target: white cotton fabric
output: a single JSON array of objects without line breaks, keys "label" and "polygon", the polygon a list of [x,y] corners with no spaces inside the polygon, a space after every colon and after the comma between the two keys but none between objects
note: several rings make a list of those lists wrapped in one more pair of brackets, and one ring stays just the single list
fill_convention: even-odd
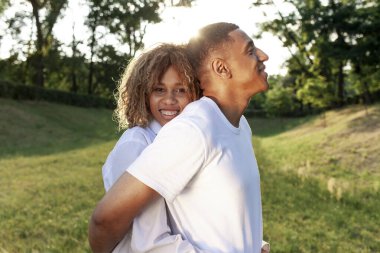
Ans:
[{"label": "white cotton fabric", "polygon": [[163,127],[153,143],[145,149],[136,161],[129,167],[127,171],[144,183],[159,192],[167,201],[174,233],[180,233],[182,237],[201,250],[209,252],[241,253],[245,252],[260,253],[262,241],[262,214],[259,171],[251,143],[251,130],[246,119],[242,116],[238,128],[232,126],[215,103],[207,97],[203,98],[188,105],[182,113]]},{"label": "white cotton fabric", "polygon": [[[171,230],[168,225],[168,221],[164,199],[160,198],[152,203],[138,216],[134,219],[132,229],[117,246],[112,253],[140,253],[144,252],[161,253],[176,252],[181,253],[188,252],[190,253],[197,252],[188,241],[184,241],[180,235],[171,235]],[[107,192],[117,180],[148,145],[153,141],[161,127],[157,121],[152,121],[147,128],[134,127],[124,132],[109,155],[102,169],[104,186]]]},{"label": "white cotton fabric", "polygon": [[152,143],[158,132],[161,128],[161,126],[157,121],[153,120],[146,128],[136,126],[125,131],[119,139],[115,146],[108,156],[106,161],[103,166],[102,171],[104,186],[107,192],[115,182],[136,159],[147,146]]}]

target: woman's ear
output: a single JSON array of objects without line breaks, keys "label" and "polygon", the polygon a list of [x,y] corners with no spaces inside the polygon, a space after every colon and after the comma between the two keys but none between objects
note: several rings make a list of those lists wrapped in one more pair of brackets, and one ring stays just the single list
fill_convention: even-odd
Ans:
[{"label": "woman's ear", "polygon": [[218,76],[224,79],[228,79],[232,77],[232,74],[229,68],[224,60],[220,58],[215,58],[212,62],[211,67],[212,65],[212,71]]}]

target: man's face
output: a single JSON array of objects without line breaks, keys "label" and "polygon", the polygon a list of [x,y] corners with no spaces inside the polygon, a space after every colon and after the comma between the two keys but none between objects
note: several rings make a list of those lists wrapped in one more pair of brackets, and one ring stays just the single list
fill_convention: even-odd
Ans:
[{"label": "man's face", "polygon": [[177,71],[171,66],[163,75],[161,79],[159,84],[154,85],[151,93],[149,98],[150,110],[153,117],[155,119],[163,126],[172,119],[179,115],[187,104],[191,102],[189,90],[186,86],[183,85]]},{"label": "man's face", "polygon": [[268,56],[261,50],[255,46],[251,38],[246,33],[239,29],[237,29],[229,33],[233,40],[229,48],[229,55],[226,61],[231,70],[233,80],[237,87],[235,88],[241,88],[244,93],[252,96],[268,89],[267,74],[265,71],[265,66],[263,62],[268,60]]}]

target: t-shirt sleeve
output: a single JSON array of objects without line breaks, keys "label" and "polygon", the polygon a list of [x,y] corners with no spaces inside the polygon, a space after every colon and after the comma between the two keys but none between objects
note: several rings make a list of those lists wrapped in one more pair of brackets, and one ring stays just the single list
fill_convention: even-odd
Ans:
[{"label": "t-shirt sleeve", "polygon": [[131,174],[145,184],[155,190],[165,198],[169,202],[173,201],[178,194],[187,186],[192,179],[200,170],[205,162],[206,152],[205,139],[201,131],[196,127],[187,122],[177,120],[169,123],[163,127],[152,144],[146,148],[138,158],[127,170]]},{"label": "t-shirt sleeve", "polygon": [[111,155],[107,159],[107,165],[103,171],[103,177],[104,185],[107,192],[116,181],[126,170],[136,159],[147,146],[149,144],[142,142],[129,140],[119,145],[113,150]]}]

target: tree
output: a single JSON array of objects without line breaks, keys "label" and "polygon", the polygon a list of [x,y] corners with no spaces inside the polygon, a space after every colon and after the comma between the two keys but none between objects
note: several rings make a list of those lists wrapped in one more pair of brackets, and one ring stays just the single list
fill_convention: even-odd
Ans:
[{"label": "tree", "polygon": [[61,11],[67,6],[67,0],[26,0],[31,4],[34,21],[37,33],[35,57],[34,65],[36,73],[35,84],[36,85],[44,88],[44,71],[45,67],[44,62],[44,58],[47,54],[51,46],[53,38],[52,31],[55,24],[60,15]]},{"label": "tree", "polygon": [[[299,0],[285,1],[293,7],[293,11],[286,15],[277,7],[274,1],[255,1],[253,5],[269,5],[273,8],[277,8],[277,17],[273,20],[263,23],[262,30],[278,35],[286,48],[293,54],[288,61],[288,71],[296,74],[294,86],[301,90],[303,86],[313,83],[313,87],[320,84],[325,88],[325,93],[332,93],[328,96],[335,105],[342,105],[346,98],[347,77],[354,70],[361,75],[363,70],[360,66],[366,65],[365,61],[370,62],[370,57],[373,65],[378,67],[379,35],[375,31],[379,26],[379,1],[333,0],[324,1],[316,0],[301,1]],[[367,83],[363,83],[363,90],[370,90]],[[323,78],[323,82],[317,81]],[[378,64],[373,64],[374,60]]]},{"label": "tree", "polygon": [[6,10],[9,5],[9,0],[1,0],[0,3],[0,14],[4,12],[5,8]]},{"label": "tree", "polygon": [[268,92],[267,90],[266,99],[264,105],[265,110],[267,114],[267,115],[274,116],[289,116],[293,114],[295,109],[295,101],[293,97],[293,93],[292,89],[288,87],[278,86],[277,87],[271,88]]},{"label": "tree", "polygon": [[195,0],[176,0],[178,1],[171,0],[171,6],[180,7],[191,7],[194,1]]},{"label": "tree", "polygon": [[115,89],[119,77],[123,70],[123,66],[127,64],[125,57],[125,55],[119,52],[112,46],[108,45],[101,48],[98,57],[100,60],[94,63],[94,80],[95,80],[93,89],[97,91],[97,93],[107,97],[113,97],[113,92]]},{"label": "tree", "polygon": [[351,76],[355,90],[362,96],[364,102],[369,103],[373,102],[372,93],[380,89],[379,81],[380,73],[380,36],[378,29],[380,26],[380,2],[378,1],[375,3],[369,3],[361,5],[357,12],[356,19],[356,23],[358,24],[357,33],[353,40],[355,46],[352,50],[350,61],[353,70]]},{"label": "tree", "polygon": [[336,98],[332,95],[333,93],[328,90],[332,88],[323,76],[319,76],[315,78],[309,78],[303,87],[297,91],[297,98],[307,104],[312,106],[320,111],[323,111],[324,126],[328,125],[326,122],[325,109],[330,108]]},{"label": "tree", "polygon": [[88,3],[91,10],[87,17],[86,24],[89,28],[90,32],[89,46],[90,50],[90,58],[88,80],[88,93],[91,94],[94,92],[94,71],[95,61],[99,61],[100,54],[103,46],[108,48],[111,46],[115,47],[115,45],[109,44],[101,44],[98,42],[108,34],[112,34],[118,45],[127,45],[127,51],[124,55],[125,60],[127,61],[135,55],[137,51],[143,47],[143,43],[142,41],[145,34],[145,28],[148,23],[154,23],[160,21],[159,13],[158,12],[163,0],[156,0],[152,1],[144,0],[88,0]]}]

